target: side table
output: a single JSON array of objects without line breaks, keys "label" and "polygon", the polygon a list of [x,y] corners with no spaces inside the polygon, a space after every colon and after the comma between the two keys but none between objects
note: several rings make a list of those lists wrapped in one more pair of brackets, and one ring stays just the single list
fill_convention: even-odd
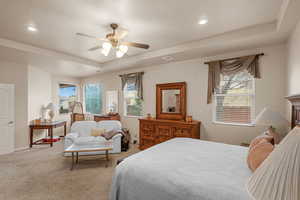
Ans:
[{"label": "side table", "polygon": [[[30,129],[30,147],[31,149],[33,145],[50,144],[51,148],[53,145],[53,129],[55,128],[62,127],[63,125],[64,129],[64,136],[66,136],[67,122],[65,121],[55,121],[51,122],[42,122],[37,124],[33,123],[31,123],[29,127]],[[43,139],[41,139],[37,141],[33,142],[33,134],[34,130],[44,130],[42,129],[48,130],[48,136],[50,136],[50,142],[43,142]]]}]

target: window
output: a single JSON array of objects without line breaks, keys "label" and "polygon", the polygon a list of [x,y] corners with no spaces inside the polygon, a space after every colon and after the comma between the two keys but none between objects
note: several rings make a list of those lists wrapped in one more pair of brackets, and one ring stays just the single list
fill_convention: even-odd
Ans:
[{"label": "window", "polygon": [[126,83],[125,87],[124,88],[124,115],[127,116],[142,116],[142,102],[143,102],[141,98],[138,98],[137,94],[137,90],[134,83]]},{"label": "window", "polygon": [[113,90],[111,91],[107,91],[106,94],[106,113],[118,113],[118,92],[117,90]]},{"label": "window", "polygon": [[94,114],[102,114],[102,89],[100,84],[86,84],[84,88],[85,100],[85,106],[86,112]]},{"label": "window", "polygon": [[214,99],[214,122],[219,123],[243,125],[252,125],[254,120],[255,110],[255,80],[247,71],[243,71],[232,75],[221,75],[220,84],[219,88],[215,90]]},{"label": "window", "polygon": [[71,105],[76,101],[77,101],[77,89],[76,85],[69,84],[65,84],[61,83],[63,84],[59,84],[59,113],[61,114],[65,114],[70,112]]}]

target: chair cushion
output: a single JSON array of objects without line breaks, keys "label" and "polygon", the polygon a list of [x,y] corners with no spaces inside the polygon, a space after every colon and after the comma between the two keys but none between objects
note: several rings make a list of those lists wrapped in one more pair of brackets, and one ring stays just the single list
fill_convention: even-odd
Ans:
[{"label": "chair cushion", "polygon": [[107,141],[104,137],[100,136],[96,137],[92,136],[87,136],[89,137],[79,137],[75,139],[74,144],[77,145],[100,145],[106,142]]},{"label": "chair cushion", "polygon": [[106,120],[98,122],[97,127],[105,129],[108,132],[114,130],[120,130],[122,129],[122,125],[121,125],[120,121],[114,120]]}]

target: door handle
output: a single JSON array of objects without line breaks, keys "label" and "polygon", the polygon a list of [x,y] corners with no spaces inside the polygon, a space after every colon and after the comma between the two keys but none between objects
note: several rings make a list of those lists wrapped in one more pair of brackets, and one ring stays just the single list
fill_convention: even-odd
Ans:
[{"label": "door handle", "polygon": [[8,122],[8,125],[13,125],[14,123],[15,122],[12,121]]}]

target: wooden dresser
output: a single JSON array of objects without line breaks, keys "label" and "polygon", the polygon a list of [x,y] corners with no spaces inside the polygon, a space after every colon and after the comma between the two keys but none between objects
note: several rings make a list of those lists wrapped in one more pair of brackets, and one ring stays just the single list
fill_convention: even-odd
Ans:
[{"label": "wooden dresser", "polygon": [[152,146],[163,142],[176,137],[186,137],[191,138],[200,139],[200,126],[201,122],[199,121],[194,121],[190,123],[183,121],[172,120],[158,119],[139,119],[140,123],[139,132],[140,146],[138,147],[142,150],[143,150]]}]

